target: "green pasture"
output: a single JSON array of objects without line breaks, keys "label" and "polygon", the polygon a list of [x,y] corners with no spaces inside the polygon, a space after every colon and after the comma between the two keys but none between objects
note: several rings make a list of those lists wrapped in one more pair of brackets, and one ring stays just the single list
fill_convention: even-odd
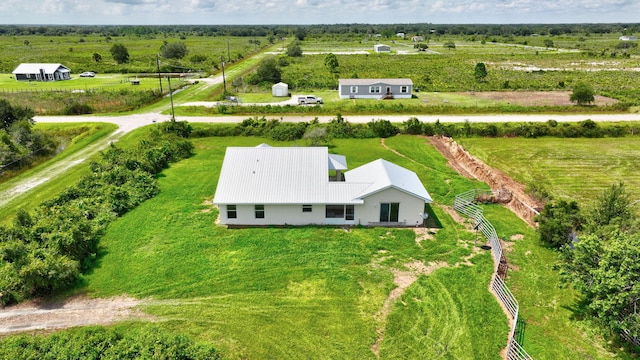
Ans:
[{"label": "green pasture", "polygon": [[589,206],[598,194],[615,183],[624,182],[632,195],[640,190],[640,174],[637,170],[640,165],[640,141],[635,137],[590,139],[548,138],[527,139],[517,138],[465,138],[455,139],[473,155],[508,174],[520,183],[541,185],[556,198],[577,201],[583,206]]},{"label": "green pasture", "polygon": [[[267,37],[239,37],[183,35],[183,40],[176,34],[151,34],[140,36],[111,36],[98,34],[56,36],[27,35],[21,36],[0,36],[0,50],[3,55],[0,61],[0,73],[10,73],[21,63],[61,63],[70,68],[74,75],[86,71],[93,71],[97,73],[152,73],[156,71],[156,56],[164,42],[183,42],[189,51],[185,59],[177,60],[161,59],[161,66],[172,66],[174,70],[164,70],[177,72],[198,71],[209,72],[219,65],[223,56],[226,62],[239,60],[260,49],[260,47],[248,41],[260,40],[260,46],[268,45]],[[113,59],[109,49],[116,43],[124,45],[130,54],[129,62],[125,64],[117,64]],[[100,54],[103,59],[99,62],[94,62],[93,57],[94,52]],[[194,62],[190,60],[194,55],[204,57],[204,61]]]},{"label": "green pasture", "polygon": [[[79,77],[78,74],[73,74],[71,80],[41,82],[43,81],[17,81],[12,74],[0,74],[0,93],[27,92],[73,91],[82,92],[82,91],[115,90],[125,89],[132,90],[159,90],[159,81],[157,77],[140,77],[134,74],[96,74],[94,78],[86,77]],[[133,79],[139,83],[137,86],[132,84]],[[164,78],[162,83],[166,86],[166,78]],[[172,81],[178,83],[181,81],[177,79]]]}]

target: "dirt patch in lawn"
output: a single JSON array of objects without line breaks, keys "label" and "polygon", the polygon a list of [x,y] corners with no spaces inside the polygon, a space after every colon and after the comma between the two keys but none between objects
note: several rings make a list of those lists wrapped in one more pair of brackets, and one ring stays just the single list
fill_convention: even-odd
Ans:
[{"label": "dirt patch in lawn", "polygon": [[137,306],[141,304],[140,300],[122,296],[105,299],[93,299],[82,296],[75,296],[64,300],[55,302],[46,302],[34,300],[25,302],[17,305],[0,309],[0,336],[18,332],[36,331],[48,331],[78,326],[95,325],[105,325],[132,319],[142,319],[151,320],[150,316],[136,309]]},{"label": "dirt patch in lawn", "polygon": [[[541,91],[504,91],[502,92],[467,92],[466,94],[472,97],[485,100],[499,101],[522,106],[568,106],[574,104],[569,100],[571,93],[570,91],[549,91],[545,92]],[[618,100],[602,96],[596,95],[594,105],[599,106],[603,106],[615,104],[619,102]]]}]

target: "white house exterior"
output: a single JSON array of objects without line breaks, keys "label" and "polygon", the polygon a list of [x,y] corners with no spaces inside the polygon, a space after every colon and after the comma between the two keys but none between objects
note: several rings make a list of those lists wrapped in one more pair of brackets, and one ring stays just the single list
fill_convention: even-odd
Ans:
[{"label": "white house exterior", "polygon": [[356,98],[368,98],[372,99],[391,98],[412,98],[413,83],[411,79],[405,78],[399,79],[339,79],[339,95],[341,99]]},{"label": "white house exterior", "polygon": [[67,80],[71,79],[70,74],[70,69],[65,66],[60,64],[44,63],[22,63],[12,72],[15,76],[16,80],[21,81],[50,81]]},{"label": "white house exterior", "polygon": [[620,36],[619,39],[621,41],[634,41],[639,39],[635,36]]},{"label": "white house exterior", "polygon": [[311,225],[417,226],[422,224],[425,203],[430,203],[432,199],[414,172],[380,159],[343,173],[347,169],[345,156],[329,154],[327,147],[270,147],[262,145],[258,147],[229,147],[226,151],[213,203],[220,208],[220,223],[232,226]]},{"label": "white house exterior", "polygon": [[390,46],[382,44],[378,44],[374,45],[374,51],[377,53],[390,52],[391,50]]},{"label": "white house exterior", "polygon": [[281,82],[277,83],[272,86],[272,96],[277,97],[287,97],[289,94],[289,89],[288,84]]}]

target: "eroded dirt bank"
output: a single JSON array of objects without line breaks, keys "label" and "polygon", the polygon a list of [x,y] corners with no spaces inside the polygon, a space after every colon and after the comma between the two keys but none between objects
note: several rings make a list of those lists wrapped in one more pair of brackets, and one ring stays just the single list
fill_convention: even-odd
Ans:
[{"label": "eroded dirt bank", "polygon": [[472,156],[460,145],[450,138],[441,136],[435,136],[433,137],[428,137],[429,142],[444,156],[448,159],[448,165],[461,174],[466,177],[484,182],[490,186],[496,196],[496,200],[504,205],[515,213],[530,226],[535,226],[534,216],[540,211],[544,204],[532,198],[525,193],[525,187],[511,178],[503,172],[489,166],[480,160]]}]

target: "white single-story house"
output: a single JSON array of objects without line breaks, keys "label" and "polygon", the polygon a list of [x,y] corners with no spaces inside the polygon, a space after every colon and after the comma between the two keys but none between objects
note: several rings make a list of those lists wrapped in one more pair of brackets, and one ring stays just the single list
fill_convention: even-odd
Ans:
[{"label": "white single-story house", "polygon": [[289,96],[289,89],[288,84],[281,82],[277,83],[272,86],[272,96],[277,97],[285,97]]},{"label": "white single-story house", "polygon": [[339,96],[344,99],[349,98],[370,98],[374,99],[389,98],[412,98],[413,83],[411,79],[407,78],[399,78],[397,79],[339,79]]},{"label": "white single-story house", "polygon": [[12,72],[15,76],[16,80],[23,81],[50,81],[67,80],[71,79],[70,74],[70,69],[61,64],[43,63],[22,63]]},{"label": "white single-story house", "polygon": [[404,39],[406,35],[404,32],[399,32],[395,34],[397,35],[396,36],[400,38]]},{"label": "white single-story house", "polygon": [[411,38],[412,42],[417,42],[424,41],[424,37],[422,36],[416,35]]},{"label": "white single-story house", "polygon": [[635,36],[620,36],[619,39],[621,41],[634,41],[639,39]]},{"label": "white single-story house", "polygon": [[374,51],[377,53],[390,52],[391,50],[390,46],[382,44],[378,44],[374,45]]},{"label": "white single-story house", "polygon": [[415,226],[423,224],[426,203],[431,203],[432,199],[415,173],[381,158],[349,171],[344,156],[328,153],[328,147],[272,147],[263,144],[256,147],[227,147],[213,201],[220,209],[219,217],[220,223],[232,226],[307,225]]}]

